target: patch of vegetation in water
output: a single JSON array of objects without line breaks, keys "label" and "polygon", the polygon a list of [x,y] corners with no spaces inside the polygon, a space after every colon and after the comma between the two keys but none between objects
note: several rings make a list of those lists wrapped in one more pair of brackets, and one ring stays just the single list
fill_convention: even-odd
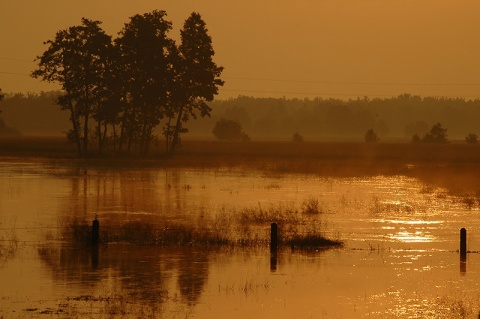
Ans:
[{"label": "patch of vegetation in water", "polygon": [[[270,229],[271,223],[277,223],[279,230],[278,245],[282,245],[300,248],[338,247],[342,245],[342,241],[329,239],[324,236],[324,224],[322,220],[322,211],[317,199],[308,198],[302,205],[300,210],[275,204],[265,208],[260,205],[255,207],[237,208],[222,207],[215,215],[203,217],[200,221],[194,222],[135,220],[126,220],[122,222],[104,219],[100,221],[100,242],[107,243],[124,242],[139,245],[167,246],[171,245],[186,246],[198,246],[213,247],[217,246],[242,247],[255,247],[268,246],[270,242]],[[91,243],[92,231],[88,223],[75,221],[68,227],[66,237],[78,243]]]},{"label": "patch of vegetation in water", "polygon": [[[17,252],[18,246],[18,239],[16,235],[15,228],[11,229],[4,229],[0,235],[0,269],[4,267],[4,266],[9,260],[13,259]],[[0,222],[0,229],[2,228],[2,224]]]},{"label": "patch of vegetation in water", "polygon": [[332,240],[324,237],[318,234],[308,234],[304,235],[295,235],[286,239],[284,243],[292,247],[302,249],[330,247],[339,247],[343,245],[342,241]]}]

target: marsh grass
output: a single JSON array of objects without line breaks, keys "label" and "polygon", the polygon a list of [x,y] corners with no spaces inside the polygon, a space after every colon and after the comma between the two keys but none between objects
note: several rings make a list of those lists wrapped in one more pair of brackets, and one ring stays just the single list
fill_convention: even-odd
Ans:
[{"label": "marsh grass", "polygon": [[[85,318],[97,319],[114,318],[136,319],[155,318],[189,318],[191,314],[191,309],[172,298],[171,299],[177,304],[169,309],[160,307],[153,303],[132,301],[124,291],[119,291],[115,287],[113,291],[107,291],[97,295],[82,295],[74,297],[68,297],[57,301],[57,306],[45,308],[41,303],[36,307],[24,309],[24,316],[30,318],[57,318],[62,319]],[[14,317],[18,318],[23,317],[20,315]]]},{"label": "marsh grass", "polygon": [[319,200],[313,197],[309,197],[308,199],[304,200],[304,201],[302,204],[302,212],[305,214],[318,214],[322,213],[322,210],[320,206],[319,205]]},{"label": "marsh grass", "polygon": [[[84,159],[79,162],[89,161],[90,165],[101,165],[116,163],[127,167],[143,165],[149,166],[180,165],[214,167],[229,165],[240,165],[244,164],[260,166],[266,168],[289,171],[300,169],[310,171],[330,169],[329,163],[335,164],[360,166],[372,164],[379,168],[386,164],[390,166],[395,163],[402,164],[457,164],[480,163],[480,146],[461,143],[431,144],[425,143],[418,144],[412,143],[390,142],[370,144],[361,142],[314,142],[292,143],[288,141],[258,141],[246,143],[240,142],[229,142],[209,140],[191,140],[185,139],[173,158],[165,156],[163,147],[152,147],[151,152],[146,156],[106,153],[100,157],[93,152],[88,160]],[[0,137],[0,156],[18,156],[73,159],[77,156],[75,146],[68,143],[64,137]]]},{"label": "marsh grass", "polygon": [[[230,244],[230,240],[221,233],[213,231],[212,229],[198,228],[191,225],[176,223],[157,223],[153,224],[148,221],[127,221],[123,223],[101,221],[101,232],[100,237],[102,243],[108,243],[123,242],[138,245],[151,245],[162,246],[177,245],[181,246],[194,245],[226,245]],[[81,244],[91,244],[92,229],[89,224],[76,221],[70,227],[66,235],[76,243]]]},{"label": "marsh grass", "polygon": [[[0,269],[3,268],[6,263],[10,260],[14,258],[17,252],[18,248],[18,244],[19,242],[17,237],[15,228],[11,228],[13,229],[2,230],[0,234]],[[2,225],[0,222],[0,229],[3,229]]]},{"label": "marsh grass", "polygon": [[296,234],[284,240],[285,244],[289,245],[291,247],[302,249],[307,249],[327,247],[338,247],[343,246],[341,242],[337,240],[332,240],[325,237],[319,234],[312,234],[300,235]]},{"label": "marsh grass", "polygon": [[[270,226],[272,222],[276,222],[280,228],[279,244],[304,248],[311,248],[341,246],[342,242],[325,238],[324,233],[324,225],[319,211],[312,212],[312,208],[302,209],[279,205],[271,205],[265,208],[259,205],[255,207],[235,208],[221,207],[216,214],[202,217],[198,222],[187,222],[140,220],[128,220],[121,222],[110,220],[100,220],[101,241],[107,243],[124,242],[139,245],[169,246],[174,245],[180,246],[225,247],[255,247],[268,246],[270,239]],[[74,221],[67,230],[66,238],[71,238],[74,242],[82,244],[89,243],[91,236],[91,226],[85,222]],[[307,202],[316,202],[309,198]]]}]

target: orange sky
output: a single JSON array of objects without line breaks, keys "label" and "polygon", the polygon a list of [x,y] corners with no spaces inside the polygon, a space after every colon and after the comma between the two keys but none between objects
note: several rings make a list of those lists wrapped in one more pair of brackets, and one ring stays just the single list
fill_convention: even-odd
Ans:
[{"label": "orange sky", "polygon": [[223,79],[227,81],[218,98],[235,97],[239,95],[280,97],[314,98],[318,96],[347,99],[359,96],[385,97],[408,93],[429,96],[480,98],[480,1],[476,0],[288,0],[236,1],[214,0],[167,1],[97,0],[72,1],[58,0],[18,0],[0,2],[0,87],[3,92],[23,92],[55,89],[56,86],[42,83],[27,76],[36,65],[31,61],[45,50],[44,41],[52,39],[57,31],[79,23],[82,17],[100,20],[106,32],[115,36],[132,15],[158,9],[165,10],[175,26],[171,36],[176,39],[184,21],[192,11],[199,11],[207,23],[216,53],[215,61],[225,68]]}]

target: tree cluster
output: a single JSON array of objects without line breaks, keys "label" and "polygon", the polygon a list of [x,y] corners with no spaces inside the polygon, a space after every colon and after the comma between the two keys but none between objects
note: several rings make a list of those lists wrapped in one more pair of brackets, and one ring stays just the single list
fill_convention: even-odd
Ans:
[{"label": "tree cluster", "polygon": [[442,123],[443,127],[448,127],[449,138],[456,139],[464,139],[468,133],[479,133],[480,121],[480,100],[469,100],[453,98],[429,97],[422,97],[405,94],[396,97],[372,99],[364,98],[347,100],[314,98],[310,99],[262,98],[241,96],[235,99],[221,100],[216,100],[210,103],[213,110],[211,119],[202,119],[191,127],[192,132],[199,134],[201,129],[200,125],[206,125],[209,120],[211,128],[219,118],[234,119],[238,120],[253,139],[262,138],[277,138],[290,139],[292,132],[298,132],[308,140],[329,138],[362,140],[368,130],[373,129],[376,134],[384,140],[390,138],[410,140],[415,133],[422,138],[436,122]]},{"label": "tree cluster", "polygon": [[218,120],[212,132],[216,138],[220,140],[235,141],[250,141],[250,137],[244,132],[242,127],[240,123],[236,120],[229,120],[224,118],[220,118],[222,119]]},{"label": "tree cluster", "polygon": [[378,136],[373,129],[368,129],[365,135],[365,142],[368,143],[374,143],[378,142],[379,139]]},{"label": "tree cluster", "polygon": [[448,141],[447,130],[448,129],[443,127],[441,123],[436,123],[431,127],[430,131],[426,133],[422,138],[418,134],[414,134],[412,138],[412,142],[417,143],[417,142],[432,143],[447,143]]},{"label": "tree cluster", "polygon": [[181,42],[178,46],[168,35],[172,28],[172,23],[166,19],[166,12],[156,10],[150,13],[132,16],[114,40],[101,29],[101,22],[83,18],[81,25],[58,31],[54,39],[46,42],[47,50],[37,58],[38,68],[32,72],[32,76],[50,82],[57,82],[62,85],[63,93],[57,100],[57,104],[69,113],[72,126],[67,135],[69,141],[76,144],[79,156],[89,156],[91,145],[95,145],[100,155],[108,144],[116,154],[136,152],[146,154],[155,137],[154,129],[161,124],[166,143],[167,154],[173,154],[180,142],[180,135],[188,131],[185,125],[191,118],[210,116],[211,109],[206,102],[212,101],[223,81],[219,77],[224,69],[213,62],[214,52],[206,24],[199,13],[193,13],[186,20],[180,34]]}]

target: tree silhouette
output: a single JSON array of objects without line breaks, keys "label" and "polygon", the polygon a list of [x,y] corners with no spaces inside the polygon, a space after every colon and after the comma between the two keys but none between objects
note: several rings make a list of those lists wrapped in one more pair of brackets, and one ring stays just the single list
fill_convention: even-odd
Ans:
[{"label": "tree silhouette", "polygon": [[478,136],[476,134],[472,133],[471,133],[467,135],[465,139],[466,143],[471,144],[477,144],[478,142]]},{"label": "tree silhouette", "polygon": [[154,136],[154,129],[166,118],[165,131],[167,153],[173,154],[180,141],[180,135],[188,131],[184,125],[191,118],[210,116],[211,109],[206,102],[213,100],[214,95],[218,94],[218,87],[224,83],[219,77],[223,69],[215,64],[212,59],[214,52],[205,22],[198,13],[192,13],[181,31],[181,43],[178,48],[174,41],[167,36],[172,27],[171,21],[166,20],[166,12],[155,10],[150,13],[134,15],[121,31],[114,42],[100,27],[101,22],[83,18],[81,25],[58,31],[54,40],[44,42],[49,47],[41,56],[37,57],[38,68],[31,73],[32,77],[61,84],[64,93],[56,101],[62,110],[69,110],[72,128],[67,134],[68,139],[76,144],[79,156],[88,156],[89,139],[94,136],[98,142],[98,150],[101,154],[108,136],[106,131],[110,125],[112,129],[114,152],[123,150],[125,146],[129,153],[134,147],[142,154],[146,154]]},{"label": "tree silhouette", "polygon": [[251,138],[244,132],[241,125],[238,121],[222,118],[218,120],[212,132],[217,139],[222,140],[227,140],[231,141],[240,140],[247,141]]},{"label": "tree silhouette", "polygon": [[166,20],[166,11],[155,11],[149,13],[133,16],[120,33],[120,37],[115,42],[119,50],[123,74],[121,78],[124,84],[125,96],[121,121],[122,125],[121,144],[126,141],[129,151],[136,138],[142,155],[146,153],[153,136],[153,130],[165,115],[168,104],[170,85],[173,79],[171,55],[176,53],[173,40],[167,36],[172,27],[171,22]]},{"label": "tree silhouette", "polygon": [[292,137],[292,141],[296,143],[300,143],[304,141],[304,139],[302,135],[300,133],[296,132],[295,132]]},{"label": "tree silhouette", "polygon": [[70,140],[76,144],[80,156],[88,156],[89,134],[89,121],[94,111],[94,107],[100,104],[101,92],[105,87],[102,83],[105,67],[107,53],[111,46],[111,37],[105,34],[100,27],[101,22],[82,18],[82,25],[74,26],[57,32],[55,39],[44,42],[49,47],[41,56],[37,57],[38,67],[31,75],[35,78],[39,78],[48,82],[56,82],[62,85],[65,94],[60,97],[57,102],[62,109],[70,111],[70,119],[72,123],[72,129],[67,135]]},{"label": "tree silhouette", "polygon": [[426,133],[424,137],[423,138],[423,142],[430,143],[445,143],[448,141],[447,136],[447,129],[442,127],[442,126],[438,121],[437,123],[433,125],[429,133]]},{"label": "tree silhouette", "polygon": [[170,119],[176,118],[172,129],[170,126],[170,120],[165,130],[167,141],[171,139],[169,153],[172,155],[180,141],[180,134],[188,131],[183,125],[192,117],[196,119],[198,115],[203,116],[210,116],[211,108],[207,105],[206,101],[213,101],[214,95],[218,94],[218,87],[225,83],[219,78],[224,68],[217,66],[213,61],[214,52],[211,38],[208,34],[208,30],[204,21],[199,13],[193,12],[185,22],[181,34],[181,43],[179,47],[179,58],[176,62],[175,67],[175,86],[172,92],[172,110]]},{"label": "tree silhouette", "polygon": [[365,142],[368,143],[374,143],[378,141],[379,139],[377,135],[374,131],[373,129],[370,129],[366,132],[365,137]]}]

